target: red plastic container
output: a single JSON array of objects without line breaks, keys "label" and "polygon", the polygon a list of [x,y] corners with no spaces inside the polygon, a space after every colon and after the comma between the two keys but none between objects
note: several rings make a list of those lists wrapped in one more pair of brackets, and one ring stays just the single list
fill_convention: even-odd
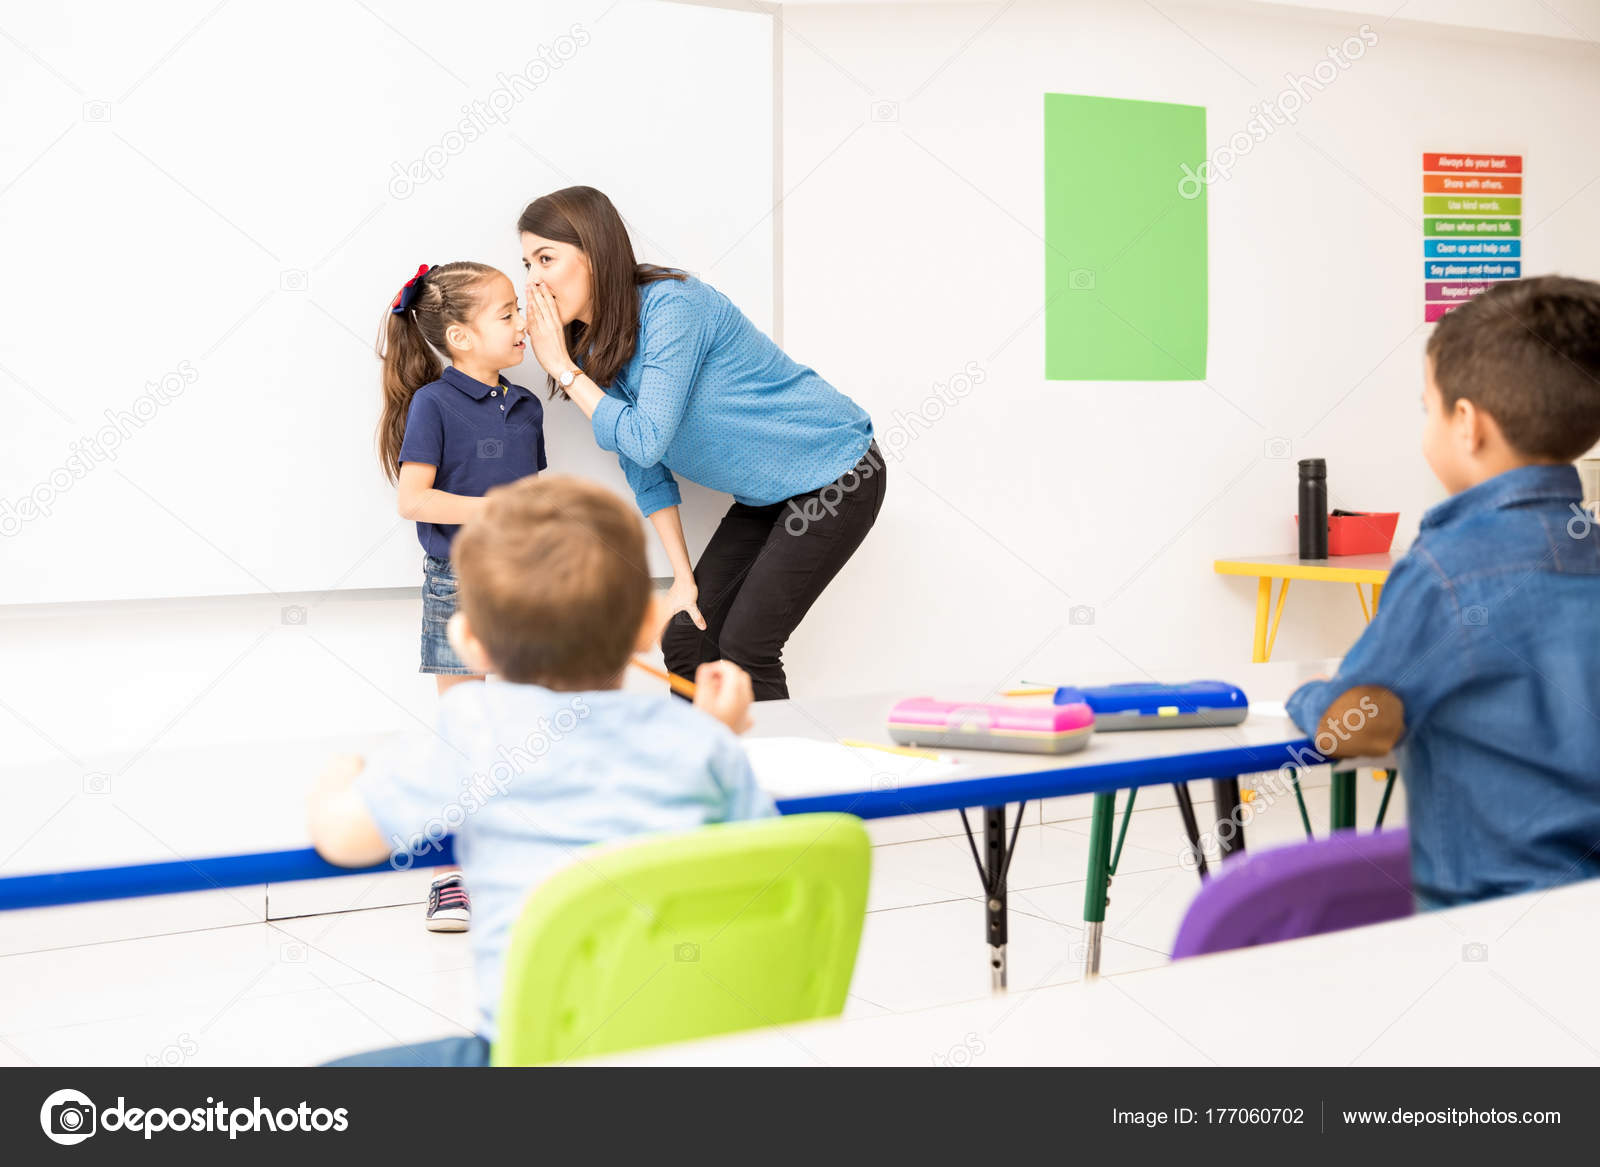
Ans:
[{"label": "red plastic container", "polygon": [[1328,516],[1329,529],[1328,546],[1330,557],[1387,553],[1391,548],[1399,516],[1398,512],[1361,512],[1348,515]]}]

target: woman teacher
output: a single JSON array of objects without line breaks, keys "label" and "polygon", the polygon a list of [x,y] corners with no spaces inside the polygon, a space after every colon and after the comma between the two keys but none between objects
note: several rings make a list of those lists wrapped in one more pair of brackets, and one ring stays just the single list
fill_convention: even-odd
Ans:
[{"label": "woman teacher", "polygon": [[[529,280],[524,308],[530,348],[550,379],[551,395],[568,396],[589,416],[597,445],[616,453],[641,510],[653,524],[675,573],[668,600],[674,614],[661,639],[668,670],[691,679],[700,663],[725,658],[749,672],[757,701],[788,697],[782,654],[787,639],[870,530],[882,505],[886,477],[868,413],[809,368],[793,361],[717,290],[681,271],[636,262],[625,225],[607,196],[582,185],[553,192],[530,203],[517,221]],[[683,533],[675,474],[733,496],[733,503],[692,569]]]}]

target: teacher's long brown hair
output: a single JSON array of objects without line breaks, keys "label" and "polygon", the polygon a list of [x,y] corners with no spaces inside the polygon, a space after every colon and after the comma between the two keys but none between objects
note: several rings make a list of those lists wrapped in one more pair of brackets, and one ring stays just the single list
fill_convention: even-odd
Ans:
[{"label": "teacher's long brown hair", "polygon": [[[517,223],[517,230],[578,247],[588,258],[591,271],[590,324],[574,320],[564,326],[568,351],[597,385],[609,386],[634,355],[639,321],[639,286],[664,279],[686,280],[686,274],[656,265],[637,262],[625,224],[606,194],[591,186],[573,186],[547,194],[526,206]],[[547,378],[550,396],[568,397],[551,376]]]}]

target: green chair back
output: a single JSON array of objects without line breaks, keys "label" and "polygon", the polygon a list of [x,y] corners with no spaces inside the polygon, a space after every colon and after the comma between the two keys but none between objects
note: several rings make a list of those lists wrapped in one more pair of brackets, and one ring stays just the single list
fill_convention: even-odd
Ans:
[{"label": "green chair back", "polygon": [[743,1029],[838,1015],[846,999],[863,924],[870,871],[870,842],[859,818],[841,814],[810,814],[712,826],[690,833],[591,848],[531,894],[511,934],[491,1065],[501,1066],[546,1064]]}]

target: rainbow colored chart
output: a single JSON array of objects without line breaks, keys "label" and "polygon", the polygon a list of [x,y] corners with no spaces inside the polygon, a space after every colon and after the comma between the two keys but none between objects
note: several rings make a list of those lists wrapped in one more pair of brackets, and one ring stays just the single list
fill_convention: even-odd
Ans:
[{"label": "rainbow colored chart", "polygon": [[1517,155],[1423,153],[1423,177],[1425,322],[1431,322],[1490,287],[1493,281],[1520,278],[1522,262],[1522,222],[1523,156]]}]

